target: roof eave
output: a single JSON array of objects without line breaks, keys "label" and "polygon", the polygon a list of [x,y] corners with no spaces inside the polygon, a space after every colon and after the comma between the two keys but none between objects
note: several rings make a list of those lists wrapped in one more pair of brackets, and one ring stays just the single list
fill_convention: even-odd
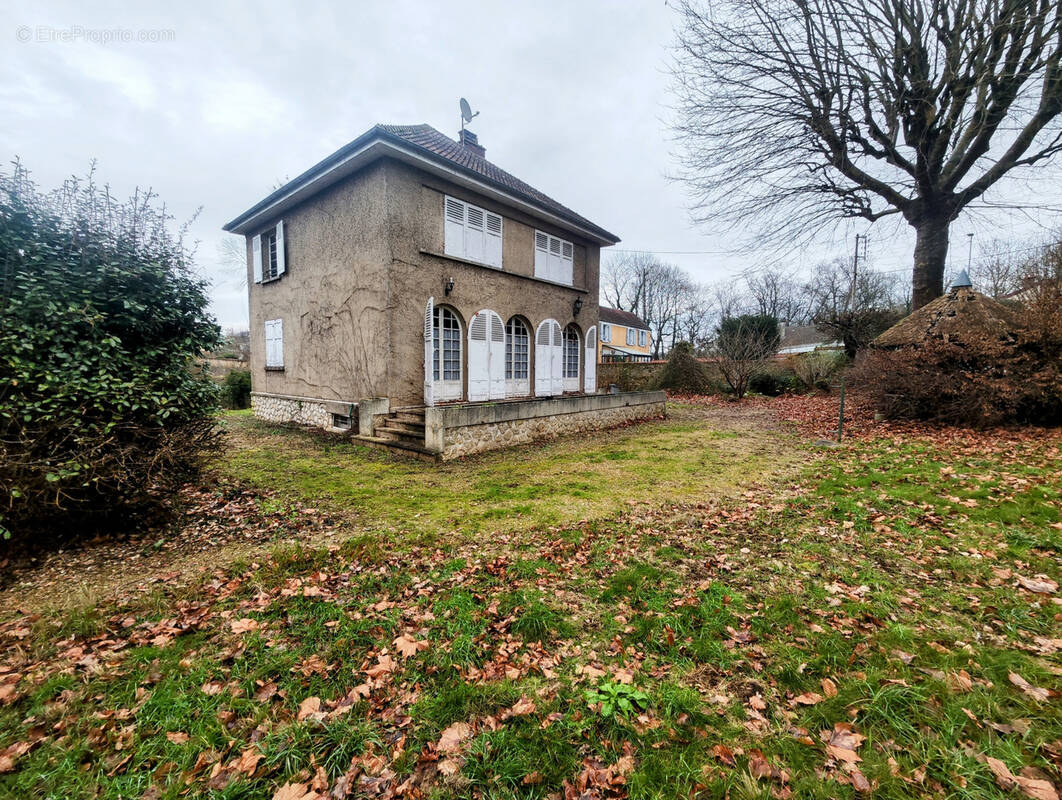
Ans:
[{"label": "roof eave", "polygon": [[599,227],[580,225],[536,203],[511,192],[492,181],[378,128],[373,128],[292,180],[225,225],[222,230],[238,234],[250,233],[264,223],[381,157],[389,156],[421,168],[546,220],[559,227],[579,234],[602,246],[614,245],[620,241],[618,237]]}]

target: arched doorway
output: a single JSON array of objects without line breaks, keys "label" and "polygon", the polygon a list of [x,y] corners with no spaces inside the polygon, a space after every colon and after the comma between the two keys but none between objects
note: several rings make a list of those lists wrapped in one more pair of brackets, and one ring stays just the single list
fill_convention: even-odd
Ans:
[{"label": "arched doorway", "polygon": [[524,397],[530,395],[530,333],[528,325],[520,317],[514,316],[507,321],[505,329],[505,393],[507,397]]},{"label": "arched doorway", "polygon": [[428,302],[425,312],[424,338],[425,342],[425,404],[430,405],[439,402],[458,400],[463,398],[462,351],[462,325],[456,311],[446,306],[435,306],[433,297]]},{"label": "arched doorway", "polygon": [[570,323],[563,331],[562,354],[563,373],[563,392],[577,392],[581,391],[580,380],[581,337],[578,328]]}]

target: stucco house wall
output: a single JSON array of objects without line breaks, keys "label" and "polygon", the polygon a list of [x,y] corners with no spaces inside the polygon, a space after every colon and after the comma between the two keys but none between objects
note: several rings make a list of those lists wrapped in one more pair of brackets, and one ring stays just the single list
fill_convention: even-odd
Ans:
[{"label": "stucco house wall", "polygon": [[[252,341],[250,364],[254,392],[347,401],[386,393],[390,295],[388,281],[387,196],[384,164],[378,162],[283,214],[287,271],[280,278],[257,285],[253,279],[251,244],[254,234],[276,225],[276,218],[247,235],[250,336]],[[264,321],[283,319],[283,370],[265,369]]]},{"label": "stucco house wall", "polygon": [[[423,402],[423,320],[427,300],[433,296],[437,305],[446,305],[457,311],[466,338],[468,321],[480,310],[492,309],[506,321],[514,315],[521,315],[533,336],[540,322],[551,317],[564,326],[575,324],[582,340],[581,356],[585,358],[585,333],[597,324],[599,246],[548,225],[402,163],[389,160],[385,162],[389,240],[391,244],[390,280],[392,301],[390,327],[391,360],[387,394],[395,405],[415,405]],[[447,194],[480,206],[503,216],[503,253],[501,270],[444,256],[443,203]],[[573,242],[573,287],[534,278],[534,230],[539,229]],[[455,286],[449,297],[445,293],[445,282],[452,276]],[[577,316],[573,311],[576,298],[582,299],[583,307]],[[534,349],[532,345],[530,371],[534,376]],[[467,394],[467,373],[463,377]]]}]

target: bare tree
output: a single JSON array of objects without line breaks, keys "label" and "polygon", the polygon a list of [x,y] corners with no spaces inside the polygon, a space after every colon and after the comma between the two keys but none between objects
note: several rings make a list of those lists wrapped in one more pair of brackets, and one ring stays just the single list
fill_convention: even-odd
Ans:
[{"label": "bare tree", "polygon": [[748,274],[745,281],[749,296],[755,305],[756,313],[772,317],[789,324],[804,324],[810,320],[810,310],[806,302],[806,295],[801,284],[786,272],[780,269],[765,268]]},{"label": "bare tree", "polygon": [[1012,241],[1000,238],[993,238],[978,245],[978,255],[974,263],[973,276],[978,287],[991,297],[998,299],[1019,289],[1023,261],[1021,249]]},{"label": "bare tree", "polygon": [[842,343],[849,358],[864,348],[878,335],[899,320],[908,311],[903,282],[896,275],[865,269],[858,272],[854,288],[852,282],[851,264],[844,259],[835,259],[817,266],[805,288],[813,319],[819,330],[833,335]]},{"label": "bare tree", "polygon": [[679,0],[680,26],[674,70],[680,115],[677,130],[684,146],[684,176],[697,198],[696,212],[701,218],[726,221],[760,219],[765,235],[805,234],[839,218],[877,219],[898,214],[914,228],[913,305],[917,309],[942,293],[950,222],[1004,178],[1032,174],[1023,168],[1043,165],[1062,149],[1062,5],[1056,0],[716,0],[704,8],[698,0]]},{"label": "bare tree", "polygon": [[778,350],[780,342],[777,321],[772,317],[757,315],[744,315],[737,317],[724,318],[717,329],[712,352],[713,360],[735,397],[740,398],[747,393],[752,376],[762,369],[767,359]]}]

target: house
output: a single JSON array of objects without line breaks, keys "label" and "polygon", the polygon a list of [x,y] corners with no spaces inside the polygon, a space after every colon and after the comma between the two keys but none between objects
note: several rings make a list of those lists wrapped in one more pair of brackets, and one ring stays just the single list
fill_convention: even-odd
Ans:
[{"label": "house", "polygon": [[830,350],[838,350],[843,348],[842,342],[829,334],[823,333],[814,325],[791,325],[779,323],[781,342],[776,355],[781,356],[793,355],[810,352],[821,349]]},{"label": "house", "polygon": [[377,125],[248,209],[223,228],[246,238],[251,338],[252,407],[258,416],[275,422],[293,421],[334,430],[349,429],[370,440],[445,457],[600,424],[621,415],[654,414],[658,398],[629,398],[622,412],[604,395],[596,396],[599,259],[601,247],[615,244],[619,238],[485,159],[485,149],[466,128],[456,142],[428,125]]},{"label": "house", "polygon": [[651,333],[645,322],[634,313],[606,307],[600,307],[598,359],[601,363],[651,361],[651,348],[652,342]]}]

